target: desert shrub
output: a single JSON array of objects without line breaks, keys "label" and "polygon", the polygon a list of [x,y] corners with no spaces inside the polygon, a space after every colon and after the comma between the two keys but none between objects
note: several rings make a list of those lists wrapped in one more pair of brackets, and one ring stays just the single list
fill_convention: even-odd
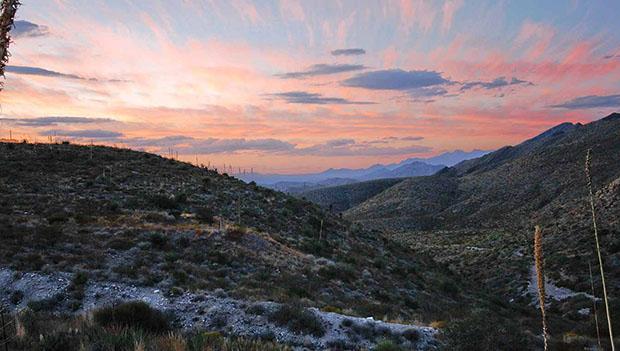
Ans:
[{"label": "desert shrub", "polygon": [[47,351],[57,351],[76,350],[80,350],[80,340],[78,336],[70,332],[60,332],[44,336],[45,337],[40,338],[40,349]]},{"label": "desert shrub", "polygon": [[341,321],[341,326],[347,328],[348,328],[352,327],[354,323],[353,320],[346,318]]},{"label": "desert shrub", "polygon": [[184,204],[187,202],[188,198],[187,194],[183,193],[179,193],[174,196],[174,201],[178,204]]},{"label": "desert shrub", "polygon": [[262,315],[266,313],[265,307],[259,304],[252,304],[254,305],[250,305],[246,310],[246,312],[251,314],[258,315]]},{"label": "desert shrub", "polygon": [[321,310],[325,312],[330,312],[335,313],[342,314],[342,308],[341,308],[334,306],[329,305],[324,307]]},{"label": "desert shrub", "polygon": [[81,301],[83,300],[85,292],[86,284],[88,281],[88,277],[86,273],[82,272],[77,272],[74,276],[68,288],[68,291],[73,301],[70,301],[70,306],[73,311],[78,310],[81,306]]},{"label": "desert shrub", "polygon": [[47,217],[48,224],[64,223],[68,221],[69,217],[67,213],[63,212],[57,212]]},{"label": "desert shrub", "polygon": [[16,291],[12,291],[10,295],[10,300],[12,304],[16,305],[20,303],[23,299],[24,297],[24,293],[20,290],[14,290]]},{"label": "desert shrub", "polygon": [[148,238],[154,248],[162,250],[167,248],[169,243],[169,239],[166,235],[159,233],[152,233]]},{"label": "desert shrub", "polygon": [[516,350],[537,349],[533,345],[529,344],[527,336],[522,332],[523,327],[509,319],[501,319],[495,316],[492,312],[480,310],[475,312],[463,319],[451,322],[444,330],[444,335],[446,339],[445,350],[466,351],[504,350],[507,351]]},{"label": "desert shrub", "polygon": [[407,340],[411,342],[417,342],[420,338],[420,333],[418,330],[414,329],[408,329],[404,331],[403,331],[401,335]]},{"label": "desert shrub", "polygon": [[328,265],[321,267],[318,271],[319,275],[326,279],[333,280],[338,280],[349,283],[356,279],[356,272],[354,268],[350,265],[346,264],[339,264],[333,265]]},{"label": "desert shrub", "polygon": [[214,220],[215,213],[213,209],[210,207],[205,206],[201,207],[198,207],[194,209],[194,213],[196,217],[197,220],[203,223],[211,224],[215,223],[215,218]]},{"label": "desert shrub", "polygon": [[386,340],[377,344],[373,350],[376,351],[399,351],[403,350],[400,346],[396,345],[393,341]]},{"label": "desert shrub", "polygon": [[226,233],[226,238],[233,241],[240,241],[247,232],[247,228],[240,226],[236,225],[231,227],[227,228]]},{"label": "desert shrub", "polygon": [[88,275],[84,272],[77,272],[74,276],[71,283],[74,286],[84,286],[88,281]]},{"label": "desert shrub", "polygon": [[333,247],[329,245],[329,243],[325,240],[320,240],[313,238],[304,238],[301,245],[301,250],[308,253],[318,256],[329,257],[333,254]]},{"label": "desert shrub", "polygon": [[132,301],[113,306],[102,307],[94,311],[93,316],[96,324],[103,327],[110,327],[133,328],[142,330],[147,332],[158,333],[162,333],[170,330],[170,324],[168,316],[161,311],[151,308],[147,303],[139,301]]},{"label": "desert shrub", "polygon": [[47,311],[51,311],[55,309],[60,303],[63,297],[59,294],[51,297],[39,300],[33,301],[29,301],[27,305],[32,311],[38,312]]},{"label": "desert shrub", "polygon": [[157,195],[153,195],[149,198],[149,202],[154,206],[161,209],[175,209],[179,206],[175,198],[162,194],[155,194]]},{"label": "desert shrub", "polygon": [[36,271],[41,269],[45,263],[42,256],[40,254],[36,253],[29,253],[24,256],[20,260],[23,266],[22,269],[25,270],[32,270]]},{"label": "desert shrub", "polygon": [[287,327],[290,330],[298,333],[309,334],[319,337],[323,336],[325,333],[325,329],[320,318],[310,311],[306,310],[300,306],[284,304],[280,306],[273,312],[268,317],[270,321],[278,325]]},{"label": "desert shrub", "polygon": [[189,276],[188,275],[185,271],[181,270],[177,270],[172,273],[172,274],[174,281],[174,283],[178,285],[182,285],[186,284],[189,280]]},{"label": "desert shrub", "polygon": [[459,288],[455,283],[455,282],[451,280],[445,279],[440,282],[439,287],[442,291],[446,293],[454,296],[455,295],[459,292]]}]

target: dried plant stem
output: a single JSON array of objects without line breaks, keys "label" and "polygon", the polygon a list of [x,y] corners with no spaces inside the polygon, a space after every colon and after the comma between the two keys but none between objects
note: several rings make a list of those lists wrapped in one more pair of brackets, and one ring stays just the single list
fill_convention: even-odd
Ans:
[{"label": "dried plant stem", "polygon": [[593,310],[595,321],[597,337],[598,348],[602,351],[602,348],[600,336],[600,332],[598,319],[596,303],[595,291],[594,286],[592,270],[590,261],[589,263],[588,261],[589,272],[590,278],[591,288],[593,299]]},{"label": "dried plant stem", "polygon": [[18,0],[2,0],[0,7],[0,76],[4,76],[4,70],[8,60],[9,54],[8,49],[10,42],[10,31],[13,26],[15,14],[20,3]]},{"label": "dried plant stem", "polygon": [[545,302],[546,290],[545,292],[544,269],[543,261],[542,240],[542,231],[539,225],[535,227],[534,242],[534,253],[535,265],[537,276],[537,285],[538,289],[539,303],[541,311],[542,319],[543,332],[544,344],[544,350],[548,350],[548,332],[546,319]]},{"label": "dried plant stem", "polygon": [[608,327],[611,346],[611,350],[615,351],[612,327],[607,293],[602,258],[600,247],[596,217],[594,198],[594,194],[592,189],[591,166],[591,149],[588,149],[586,157],[585,168],[586,177],[589,194],[590,206],[592,217],[595,240],[596,248],[599,264],[604,301],[606,310],[606,314]]}]

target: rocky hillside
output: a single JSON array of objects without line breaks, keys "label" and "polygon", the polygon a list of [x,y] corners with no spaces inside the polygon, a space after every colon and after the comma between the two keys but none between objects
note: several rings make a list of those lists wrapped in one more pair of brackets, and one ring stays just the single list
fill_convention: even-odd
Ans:
[{"label": "rocky hillside", "polygon": [[306,199],[323,207],[333,212],[342,212],[351,208],[369,199],[382,192],[388,188],[404,180],[401,178],[394,178],[390,179],[382,179],[343,185],[328,187],[301,192],[298,196]]},{"label": "rocky hillside", "polygon": [[517,146],[508,146],[480,158],[466,161],[431,176],[408,179],[352,209],[347,213],[348,217],[374,226],[400,230],[463,228],[523,228],[550,219],[554,211],[568,203],[582,203],[586,192],[584,170],[584,162],[587,149],[592,148],[594,185],[597,190],[609,185],[620,176],[620,114],[614,114],[586,125],[563,124]]},{"label": "rocky hillside", "polygon": [[[347,315],[405,322],[445,319],[464,312],[463,301],[473,301],[473,295],[466,293],[468,284],[427,258],[379,234],[354,226],[308,202],[198,167],[146,153],[108,147],[55,144],[0,144],[0,268],[10,271],[5,286],[0,288],[0,300],[12,308],[27,305],[37,310],[78,311],[104,303],[112,297],[127,299],[146,296],[172,305],[176,299],[186,300],[193,296],[219,296],[249,304],[262,301],[299,305]],[[231,332],[234,328],[216,311],[181,309],[180,321],[191,319],[194,326]],[[50,279],[59,275],[67,282],[57,289],[27,288],[41,279]],[[373,332],[363,338],[371,343],[385,337]],[[356,335],[342,334],[343,343],[354,342]],[[36,294],[42,289],[53,293],[42,297]],[[322,341],[315,338],[308,343],[320,347]]]},{"label": "rocky hillside", "polygon": [[[465,161],[432,176],[407,179],[348,211],[345,216],[368,227],[380,229],[419,252],[434,256],[437,262],[447,265],[453,272],[491,292],[504,301],[524,306],[534,307],[531,272],[532,262],[531,249],[534,225],[542,225],[544,234],[543,243],[547,277],[558,293],[551,299],[550,318],[555,321],[551,331],[557,335],[567,332],[576,333],[586,338],[594,338],[592,306],[588,264],[597,270],[584,167],[587,149],[592,148],[592,172],[601,242],[609,289],[616,307],[620,304],[616,297],[620,292],[620,159],[620,114],[613,114],[602,119],[585,125],[564,123],[516,146],[508,146],[477,159]],[[595,295],[601,296],[600,279],[594,275]],[[620,324],[617,311],[613,323]]]}]

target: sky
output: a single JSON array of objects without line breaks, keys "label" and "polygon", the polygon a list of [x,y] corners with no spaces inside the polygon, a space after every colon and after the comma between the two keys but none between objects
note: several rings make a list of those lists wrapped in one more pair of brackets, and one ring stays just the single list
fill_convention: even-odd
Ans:
[{"label": "sky", "polygon": [[24,2],[18,11],[4,87],[0,95],[0,136],[42,141],[50,136],[79,143],[107,144],[167,154],[171,148],[181,159],[270,173],[299,173],[393,162],[410,157],[426,157],[453,150],[493,149],[520,142],[562,122],[590,122],[620,109],[620,1],[496,1],[403,1],[185,0],[37,0]]}]

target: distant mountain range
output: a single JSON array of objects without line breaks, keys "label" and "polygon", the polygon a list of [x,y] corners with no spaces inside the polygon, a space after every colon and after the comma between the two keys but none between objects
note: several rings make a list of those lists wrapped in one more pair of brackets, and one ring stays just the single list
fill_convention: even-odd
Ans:
[{"label": "distant mountain range", "polygon": [[445,167],[454,165],[462,161],[483,156],[491,151],[475,150],[469,152],[457,150],[428,158],[410,158],[393,164],[376,164],[366,168],[354,169],[344,168],[330,169],[317,173],[286,175],[287,174],[263,174],[257,173],[240,175],[236,176],[246,182],[254,181],[258,184],[278,190],[291,193],[298,193],[330,186],[343,185],[372,180],[394,178],[405,178],[419,176],[432,175]]},{"label": "distant mountain range", "polygon": [[613,114],[605,118],[585,125],[568,123],[561,124],[515,146],[506,146],[479,158],[464,161],[450,168],[446,168],[430,177],[411,178],[399,183],[349,211],[348,215],[352,218],[392,229],[419,230],[458,227],[493,227],[500,226],[504,228],[527,226],[535,224],[532,220],[540,221],[544,213],[548,218],[557,218],[551,213],[559,207],[566,207],[575,200],[583,204],[585,192],[583,165],[587,148],[593,148],[596,182],[600,187],[609,184],[620,176],[620,114]]}]

